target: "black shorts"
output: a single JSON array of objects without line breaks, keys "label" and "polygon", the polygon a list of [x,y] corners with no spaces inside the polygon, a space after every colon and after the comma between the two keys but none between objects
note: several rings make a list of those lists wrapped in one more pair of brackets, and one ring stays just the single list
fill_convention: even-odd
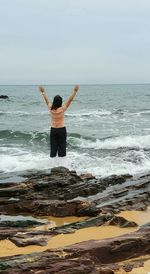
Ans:
[{"label": "black shorts", "polygon": [[66,127],[59,128],[55,128],[51,127],[50,134],[50,157],[56,157],[57,154],[57,152],[59,157],[63,157],[66,156],[66,138],[67,136]]}]

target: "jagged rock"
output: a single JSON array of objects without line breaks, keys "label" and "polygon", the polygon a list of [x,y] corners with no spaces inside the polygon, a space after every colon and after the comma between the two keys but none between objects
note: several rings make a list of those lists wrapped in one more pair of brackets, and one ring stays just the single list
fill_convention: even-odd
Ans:
[{"label": "jagged rock", "polygon": [[150,227],[150,222],[148,223],[147,223],[141,226],[140,229],[141,231],[143,228],[147,229],[145,228],[149,229]]},{"label": "jagged rock", "polygon": [[[2,229],[0,226],[0,240],[4,240],[12,237],[18,233],[18,228],[3,227]],[[19,228],[19,233],[25,232],[25,229],[21,228]]]},{"label": "jagged rock", "polygon": [[0,99],[7,99],[10,98],[6,95],[0,95]]},{"label": "jagged rock", "polygon": [[29,238],[28,236],[26,239],[25,234],[24,232],[21,237],[21,235],[17,235],[13,237],[9,238],[9,240],[15,244],[15,245],[19,247],[23,247],[31,245],[43,246],[47,245],[47,242],[50,238],[50,236],[43,236],[45,237],[38,235],[33,235]]},{"label": "jagged rock", "polygon": [[37,220],[32,217],[15,216],[1,215],[0,216],[0,225],[1,229],[3,227],[9,227],[13,228],[14,227],[18,228],[17,227],[21,228],[30,227],[39,226],[44,224],[49,222],[42,220],[41,221]]},{"label": "jagged rock", "polygon": [[95,178],[91,173],[87,173],[85,174],[81,174],[80,177],[81,178],[84,180],[86,179],[87,180],[95,179]]},{"label": "jagged rock", "polygon": [[[24,214],[40,216],[55,216],[59,217],[72,216],[85,216],[88,218],[83,221],[51,229],[48,231],[40,231],[28,230],[23,223],[21,228],[17,221],[15,225],[8,220],[0,226],[0,239],[8,239],[19,246],[36,245],[46,245],[47,241],[54,235],[62,233],[71,233],[80,228],[104,225],[118,225],[122,227],[136,226],[135,222],[128,222],[124,218],[113,215],[123,210],[141,209],[145,210],[150,203],[150,175],[135,178],[129,175],[117,176],[113,176],[103,179],[97,179],[90,174],[78,176],[75,171],[70,171],[64,167],[55,168],[50,171],[35,172],[31,171],[24,174],[19,174],[19,181],[7,184],[5,179],[5,183],[0,183],[0,213],[9,215]],[[138,256],[150,254],[150,225],[143,226],[136,232],[111,239],[95,241],[89,241],[71,246],[63,249],[63,256],[60,255],[61,251],[56,250],[52,251],[48,250],[42,253],[4,258],[0,258],[0,269],[1,273],[44,273],[71,274],[84,273],[95,273],[110,274],[121,267],[129,271],[135,264],[126,264],[118,265],[117,262]],[[94,218],[87,217],[91,216]]]},{"label": "jagged rock", "polygon": [[102,212],[105,213],[107,212],[116,213],[123,210],[140,209],[145,210],[150,203],[150,175],[135,179],[128,175],[118,176],[113,176],[103,179],[97,179],[92,176],[78,176],[75,171],[70,171],[65,168],[61,167],[52,169],[50,174],[47,170],[45,173],[41,172],[29,172],[25,177],[21,183],[2,183],[0,186],[0,212],[3,214],[15,214],[24,213],[40,215],[65,216],[95,216]]},{"label": "jagged rock", "polygon": [[[105,215],[102,215],[97,217],[91,218],[89,218],[83,221],[77,222],[72,223],[57,227],[51,228],[47,232],[43,231],[23,231],[23,233],[17,233],[17,231],[8,236],[9,235],[5,234],[7,238],[18,246],[22,246],[33,245],[46,245],[46,244],[50,237],[54,236],[58,234],[67,234],[74,233],[76,230],[84,228],[97,226],[108,225],[110,224],[122,227],[135,227],[138,225],[134,222],[130,222],[125,219],[122,217],[116,216],[109,214]],[[4,240],[4,236],[3,234],[3,238]]]},{"label": "jagged rock", "polygon": [[[115,270],[121,268],[128,270],[132,268],[133,264],[129,264],[125,263],[121,265],[118,265],[118,262],[138,257],[139,256],[143,256],[146,254],[150,254],[150,228],[144,228],[144,226],[141,230],[128,234],[118,237],[102,240],[92,240],[67,247],[63,248],[61,251],[57,250],[48,250],[44,252],[40,253],[34,253],[29,255],[25,255],[10,257],[4,257],[0,259],[0,269],[1,273],[6,274],[15,273],[19,274],[24,273],[48,273],[55,274],[53,273],[62,274],[71,273],[75,274],[80,273],[84,274],[87,273],[99,273],[106,274],[114,273]],[[140,261],[142,262],[142,257]]]},{"label": "jagged rock", "polygon": [[55,228],[49,229],[52,231],[59,234],[64,233],[69,233],[78,229],[84,228],[97,226],[101,226],[105,224],[110,225],[116,225],[120,227],[137,227],[137,224],[134,222],[127,221],[125,218],[119,216],[115,216],[111,214],[106,214],[108,215],[101,215],[93,218],[89,218],[83,221],[77,222],[76,222],[62,226],[60,226]]}]

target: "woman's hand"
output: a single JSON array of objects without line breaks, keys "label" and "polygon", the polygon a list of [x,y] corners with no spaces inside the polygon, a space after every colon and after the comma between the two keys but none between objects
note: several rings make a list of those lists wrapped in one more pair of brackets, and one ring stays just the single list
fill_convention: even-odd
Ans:
[{"label": "woman's hand", "polygon": [[39,89],[42,94],[46,93],[45,92],[45,89],[41,86],[39,86]]},{"label": "woman's hand", "polygon": [[78,92],[79,88],[79,86],[77,85],[75,85],[74,90],[76,92]]}]

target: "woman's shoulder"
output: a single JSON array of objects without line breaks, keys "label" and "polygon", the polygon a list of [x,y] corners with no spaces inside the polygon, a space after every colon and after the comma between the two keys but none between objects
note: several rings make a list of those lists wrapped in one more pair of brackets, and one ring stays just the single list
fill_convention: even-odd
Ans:
[{"label": "woman's shoulder", "polygon": [[65,111],[65,107],[63,106],[61,107],[60,107],[56,109],[51,110],[52,113],[60,113]]},{"label": "woman's shoulder", "polygon": [[66,105],[64,105],[60,107],[56,110],[57,112],[58,113],[65,112],[66,108],[67,110]]},{"label": "woman's shoulder", "polygon": [[64,112],[65,112],[67,108],[66,104],[65,104],[61,107]]}]

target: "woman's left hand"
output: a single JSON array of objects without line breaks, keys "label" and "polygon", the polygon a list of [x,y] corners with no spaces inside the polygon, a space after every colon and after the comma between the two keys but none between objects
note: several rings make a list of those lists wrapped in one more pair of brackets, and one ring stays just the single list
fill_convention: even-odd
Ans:
[{"label": "woman's left hand", "polygon": [[79,90],[79,86],[77,85],[75,85],[74,90],[75,91],[77,92]]}]

